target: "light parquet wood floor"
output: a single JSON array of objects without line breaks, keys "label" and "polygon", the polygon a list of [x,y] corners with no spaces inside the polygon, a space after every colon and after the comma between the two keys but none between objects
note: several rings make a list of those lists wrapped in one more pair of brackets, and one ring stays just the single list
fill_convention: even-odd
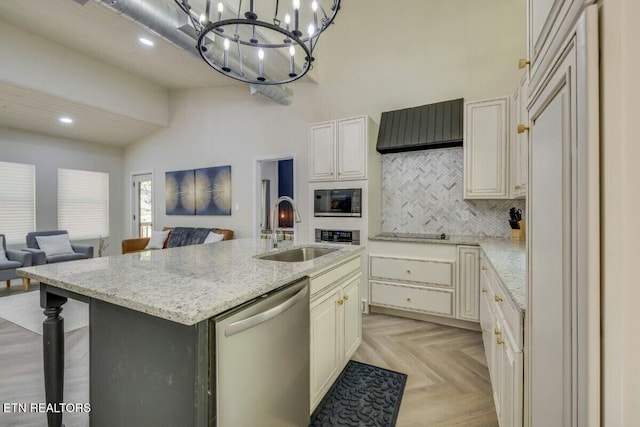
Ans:
[{"label": "light parquet wood floor", "polygon": [[[424,322],[379,314],[363,316],[363,341],[353,359],[408,374],[408,379],[396,427],[425,427],[450,426],[493,427],[498,425],[493,402],[489,377],[480,333]],[[44,398],[42,374],[42,336],[0,318],[0,402],[42,402]],[[88,402],[88,366],[89,334],[86,327],[65,334],[66,350],[65,377],[65,402]],[[46,426],[43,414],[3,414],[0,410],[0,426]],[[86,414],[75,414],[64,418],[68,427],[88,426]]]},{"label": "light parquet wood floor", "polygon": [[414,320],[379,314],[363,315],[363,342],[352,359],[407,374],[408,378],[396,427],[469,426],[478,427],[493,427],[498,426],[487,364],[480,332],[471,331]]}]

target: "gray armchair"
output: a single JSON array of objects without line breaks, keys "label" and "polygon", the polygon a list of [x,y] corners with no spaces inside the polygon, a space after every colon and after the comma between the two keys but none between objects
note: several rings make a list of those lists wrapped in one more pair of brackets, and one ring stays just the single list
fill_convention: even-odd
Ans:
[{"label": "gray armchair", "polygon": [[[32,255],[30,252],[17,250],[6,250],[6,239],[4,235],[0,233],[0,239],[8,261],[0,260],[0,280],[5,280],[7,288],[11,285],[10,281],[17,278],[16,269],[23,267],[28,267],[32,265]],[[30,283],[30,279],[26,278],[22,278],[23,287],[25,291],[28,291]]]},{"label": "gray armchair", "polygon": [[57,254],[47,256],[45,252],[40,249],[37,241],[36,236],[51,236],[55,235],[68,234],[67,230],[55,230],[53,231],[42,231],[27,233],[26,240],[27,248],[24,250],[31,252],[33,265],[41,265],[47,263],[54,263],[66,261],[93,258],[93,254],[94,250],[93,246],[87,245],[70,244],[74,252],[72,253]]}]

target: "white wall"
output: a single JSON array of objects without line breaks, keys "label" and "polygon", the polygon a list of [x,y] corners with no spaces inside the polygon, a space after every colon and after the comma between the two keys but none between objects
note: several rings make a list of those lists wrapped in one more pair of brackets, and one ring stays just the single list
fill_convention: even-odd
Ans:
[{"label": "white wall", "polygon": [[638,331],[638,302],[640,298],[640,282],[637,264],[637,244],[640,240],[640,223],[637,218],[637,213],[640,209],[640,176],[637,165],[640,158],[640,146],[638,142],[637,118],[639,114],[640,83],[636,73],[640,66],[640,51],[637,46],[640,35],[637,19],[640,14],[640,3],[636,0],[603,0],[601,4],[601,64],[602,200],[602,316],[603,338],[602,346],[603,366],[602,377],[603,425],[607,427],[636,426],[640,417],[640,372],[637,363],[640,352],[640,335]]},{"label": "white wall", "polygon": [[[316,55],[321,84],[297,83],[290,85],[295,92],[294,103],[287,108],[261,98],[249,96],[246,88],[203,89],[180,91],[172,94],[170,127],[126,148],[125,172],[153,169],[156,175],[156,226],[200,225],[233,228],[239,237],[252,235],[254,196],[252,186],[254,157],[287,153],[295,154],[295,190],[303,221],[298,227],[299,236],[308,235],[310,208],[308,200],[306,144],[308,123],[366,114],[378,122],[383,111],[425,104],[460,97],[471,100],[512,94],[522,73],[517,69],[518,59],[525,56],[525,1],[503,0],[408,0],[399,3],[386,0],[352,0],[344,3],[335,24],[322,36]],[[233,210],[231,217],[167,217],[164,213],[164,171],[223,165],[232,165],[233,204],[239,203],[239,210]],[[130,209],[125,209],[125,218],[129,217]]]},{"label": "white wall", "polygon": [[[38,230],[57,230],[57,168],[64,168],[104,172],[109,174],[110,202],[110,235],[107,241],[109,245],[106,254],[117,254],[121,253],[123,199],[121,190],[123,178],[123,148],[62,139],[33,133],[4,128],[0,128],[0,161],[14,162],[35,165],[36,173],[36,226]],[[80,243],[97,245],[97,241],[91,240]],[[26,245],[22,244],[13,247],[18,249]],[[97,246],[94,253],[97,257]]]}]

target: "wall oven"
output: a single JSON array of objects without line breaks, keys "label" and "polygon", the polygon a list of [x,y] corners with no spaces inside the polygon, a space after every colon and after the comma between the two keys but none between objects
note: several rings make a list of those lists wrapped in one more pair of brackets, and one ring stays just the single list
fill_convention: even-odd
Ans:
[{"label": "wall oven", "polygon": [[339,244],[360,245],[360,230],[333,230],[315,229],[315,242],[320,243],[334,243]]},{"label": "wall oven", "polygon": [[314,191],[314,217],[362,217],[362,212],[361,208],[362,202],[362,189],[359,188],[355,189],[320,189]]}]

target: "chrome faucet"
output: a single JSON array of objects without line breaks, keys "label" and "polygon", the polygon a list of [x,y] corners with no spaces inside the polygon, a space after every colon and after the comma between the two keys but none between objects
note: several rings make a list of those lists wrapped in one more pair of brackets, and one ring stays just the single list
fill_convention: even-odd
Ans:
[{"label": "chrome faucet", "polygon": [[272,229],[273,227],[272,234],[272,248],[277,248],[278,241],[277,236],[277,229],[280,228],[276,226],[277,213],[276,212],[279,205],[282,201],[288,201],[292,205],[294,212],[294,220],[296,223],[300,223],[301,219],[298,212],[297,206],[295,202],[291,197],[287,196],[280,196],[276,201],[273,207],[272,212],[272,222],[273,220]]}]

